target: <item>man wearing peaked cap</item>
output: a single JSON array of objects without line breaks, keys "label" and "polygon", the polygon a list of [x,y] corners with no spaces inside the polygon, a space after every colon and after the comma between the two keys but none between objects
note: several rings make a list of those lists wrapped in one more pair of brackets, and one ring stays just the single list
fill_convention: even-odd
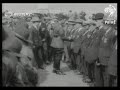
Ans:
[{"label": "man wearing peaked cap", "polygon": [[96,67],[97,66],[95,69],[97,70],[95,72],[96,76],[95,80],[96,86],[109,86],[108,80],[109,81],[108,73],[107,68],[108,70],[108,61],[109,61],[112,50],[112,46],[111,48],[112,42],[113,37],[114,39],[114,33],[113,35],[114,30],[110,25],[104,24],[103,23],[103,28],[100,29],[100,33],[99,33],[101,38],[100,42],[99,51],[98,55],[99,59],[97,62],[98,63],[99,61],[99,68],[96,63]]},{"label": "man wearing peaked cap", "polygon": [[69,40],[64,38],[64,32],[62,27],[60,23],[58,22],[57,22],[53,24],[53,34],[54,34],[52,38],[51,46],[53,50],[54,54],[53,56],[54,58],[53,62],[54,60],[53,67],[53,73],[55,73],[61,75],[61,74],[64,75],[64,74],[60,69],[60,61],[62,58],[64,47],[64,41],[66,40],[70,41]]},{"label": "man wearing peaked cap", "polygon": [[38,17],[32,17],[32,20],[31,18],[32,25],[29,30],[30,30],[30,37],[29,38],[34,44],[33,53],[34,51],[35,60],[38,65],[38,68],[43,69],[44,69],[43,64],[44,66],[43,61],[41,48],[42,44],[42,40],[39,34],[40,33],[39,30],[39,25],[41,21]]}]

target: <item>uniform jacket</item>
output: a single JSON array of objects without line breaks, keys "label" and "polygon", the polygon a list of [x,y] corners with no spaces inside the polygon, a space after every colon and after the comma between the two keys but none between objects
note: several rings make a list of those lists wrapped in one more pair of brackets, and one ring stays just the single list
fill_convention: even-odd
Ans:
[{"label": "uniform jacket", "polygon": [[[61,23],[55,23],[52,25],[53,29],[53,36],[51,44],[52,47],[59,48],[64,48],[64,41],[72,41],[68,39],[65,37],[65,34],[63,28],[60,24]],[[58,37],[55,37],[56,34]]]},{"label": "uniform jacket", "polygon": [[93,31],[92,39],[90,43],[90,44],[86,50],[86,55],[85,53],[86,57],[85,56],[86,61],[88,61],[89,63],[93,63],[98,57],[99,47],[100,38],[99,40],[100,37],[99,36],[99,31],[97,30],[96,32],[96,29],[94,33]]},{"label": "uniform jacket", "polygon": [[104,33],[102,38],[101,39],[99,51],[99,59],[101,64],[106,65],[108,64],[109,59],[112,52],[112,46],[113,42],[112,41],[114,37],[115,36],[114,31],[115,30],[111,29],[108,31],[107,32],[108,28],[105,33]]},{"label": "uniform jacket", "polygon": [[60,36],[56,37],[54,37],[52,38],[51,47],[56,48],[64,48],[64,43]]},{"label": "uniform jacket", "polygon": [[[39,33],[41,37],[41,39],[45,39],[47,42],[48,36],[49,38],[49,33],[47,29],[47,25],[45,23],[41,23],[41,25],[39,29]],[[43,30],[42,32],[42,28],[45,28],[44,32]]]},{"label": "uniform jacket", "polygon": [[[55,23],[52,25],[53,29],[53,38],[52,39],[51,46],[55,48],[64,48],[64,43],[61,37],[62,37],[64,33],[63,34],[63,29],[61,25],[59,23]],[[58,34],[58,37],[54,37],[54,35],[55,35]]]},{"label": "uniform jacket", "polygon": [[118,76],[117,75],[117,47],[116,49],[117,45],[117,39],[114,45],[112,53],[110,57],[110,59],[108,63],[108,71],[110,75]]},{"label": "uniform jacket", "polygon": [[[92,48],[90,48],[90,45],[93,38],[93,31],[89,31],[86,35],[86,37],[84,43],[84,45],[83,43],[85,50],[84,48],[85,55],[84,53],[85,57],[85,60],[90,63],[91,63],[93,59],[92,58],[90,54],[91,54],[92,54]],[[90,52],[91,52],[91,53],[90,53]]]},{"label": "uniform jacket", "polygon": [[39,30],[36,30],[36,29],[33,25],[30,29],[30,35],[29,40],[31,40],[34,44],[36,46],[41,46],[42,45],[42,41],[39,33]]}]

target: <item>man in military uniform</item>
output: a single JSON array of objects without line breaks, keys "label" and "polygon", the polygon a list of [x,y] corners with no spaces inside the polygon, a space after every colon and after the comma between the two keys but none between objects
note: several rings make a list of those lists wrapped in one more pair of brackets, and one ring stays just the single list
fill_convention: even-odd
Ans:
[{"label": "man in military uniform", "polygon": [[71,61],[72,69],[76,70],[77,68],[77,60],[78,54],[80,47],[78,43],[77,36],[79,28],[80,30],[81,25],[79,25],[83,23],[82,22],[80,19],[76,19],[78,20],[74,21],[75,25],[74,26],[74,30],[75,31],[71,32],[72,36],[74,39],[73,43],[72,41],[71,44]]},{"label": "man in military uniform", "polygon": [[50,42],[49,41],[50,38],[49,33],[47,29],[47,26],[45,22],[42,22],[39,29],[39,33],[42,40],[42,48],[41,48],[43,52],[42,54],[43,60],[45,64],[49,64],[48,57],[48,50]]},{"label": "man in military uniform", "polygon": [[62,75],[60,74],[64,75],[64,74],[60,69],[60,60],[61,62],[63,52],[64,46],[63,40],[67,40],[61,37],[63,37],[64,36],[63,29],[59,23],[57,21],[56,19],[54,25],[53,23],[54,34],[52,35],[54,35],[52,39],[51,46],[53,48],[54,56],[53,55],[54,59],[53,62],[54,60],[53,67],[53,72],[57,74],[59,74]]},{"label": "man in military uniform", "polygon": [[79,53],[80,57],[79,61],[80,59],[78,69],[79,70],[78,74],[81,75],[81,74],[85,75],[86,72],[87,74],[86,67],[84,59],[84,44],[83,46],[84,42],[85,35],[84,35],[87,31],[89,27],[89,24],[86,24],[86,26],[83,22],[82,27],[82,28],[79,33],[79,38],[77,39],[79,46]]},{"label": "man in military uniform", "polygon": [[[63,62],[67,62],[68,63],[70,58],[69,55],[68,49],[70,44],[68,41],[64,41],[64,53],[62,58]],[[64,28],[65,36],[66,34],[66,33],[68,29],[69,25],[68,27],[68,23],[64,23],[63,30]]]},{"label": "man in military uniform", "polygon": [[[108,67],[109,81],[109,86],[112,87],[117,86],[117,37],[115,37],[113,41],[113,49],[112,53],[110,57],[110,59],[108,63]],[[115,31],[115,33],[116,33],[116,32]]]},{"label": "man in military uniform", "polygon": [[108,67],[109,81],[109,86],[112,87],[117,86],[117,27],[116,29],[117,25],[117,21],[115,25],[112,25],[114,30],[113,31],[114,38],[112,40],[113,43],[112,48],[113,49],[112,54],[111,53],[110,59],[108,63]]},{"label": "man in military uniform", "polygon": [[[72,62],[71,55],[72,55],[71,48],[71,43],[73,42],[65,41],[64,42],[64,51],[65,49],[64,53],[65,51],[66,62],[70,64],[70,66],[72,66]],[[74,28],[75,23],[72,21],[68,20],[67,24],[67,28],[65,32],[65,36],[69,38],[73,37],[72,36],[72,31]]]},{"label": "man in military uniform", "polygon": [[34,44],[33,53],[34,51],[34,56],[39,68],[44,69],[43,65],[43,61],[41,48],[42,44],[42,40],[39,33],[39,23],[41,22],[39,18],[37,17],[33,17],[31,21],[32,22],[32,26],[30,28],[30,34],[31,32],[29,39],[30,37],[30,39]]},{"label": "man in military uniform", "polygon": [[90,80],[88,76],[89,76],[88,66],[88,62],[86,58],[86,54],[88,54],[86,52],[90,42],[91,42],[91,36],[93,31],[89,29],[91,28],[89,26],[89,28],[83,35],[82,48],[83,61],[84,67],[84,71],[85,69],[84,73],[85,79],[84,77],[83,81],[88,82],[90,82]]},{"label": "man in military uniform", "polygon": [[112,51],[111,44],[112,46],[112,40],[114,36],[113,33],[113,29],[111,25],[107,25],[105,24],[104,23],[103,28],[100,29],[100,34],[101,34],[100,38],[101,36],[99,51],[98,57],[99,57],[98,61],[96,62],[96,66],[97,65],[95,69],[96,69],[95,74],[95,86],[109,86],[109,82],[108,84],[109,80],[108,73],[108,62],[110,58]]}]

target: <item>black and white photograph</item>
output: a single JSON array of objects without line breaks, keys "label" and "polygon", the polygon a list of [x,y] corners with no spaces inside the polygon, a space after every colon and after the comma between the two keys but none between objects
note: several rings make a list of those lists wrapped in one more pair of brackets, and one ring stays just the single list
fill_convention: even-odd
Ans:
[{"label": "black and white photograph", "polygon": [[118,82],[117,69],[117,3],[2,3],[2,70],[2,87],[117,87]]}]

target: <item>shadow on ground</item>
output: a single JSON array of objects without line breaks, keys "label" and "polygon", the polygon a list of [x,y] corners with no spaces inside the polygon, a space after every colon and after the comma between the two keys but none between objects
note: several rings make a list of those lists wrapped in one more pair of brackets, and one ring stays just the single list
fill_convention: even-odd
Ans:
[{"label": "shadow on ground", "polygon": [[38,80],[38,86],[40,86],[40,84],[44,82],[46,80],[49,73],[45,70],[40,70],[42,69],[38,70],[39,79]]},{"label": "shadow on ground", "polygon": [[64,72],[69,72],[70,70],[71,69],[67,66],[63,67],[60,69]]}]

